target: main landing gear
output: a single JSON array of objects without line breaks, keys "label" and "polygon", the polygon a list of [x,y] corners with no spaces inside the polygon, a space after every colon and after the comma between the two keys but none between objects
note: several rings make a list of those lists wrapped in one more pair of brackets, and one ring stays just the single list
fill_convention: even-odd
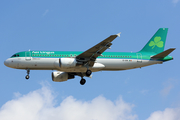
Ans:
[{"label": "main landing gear", "polygon": [[91,70],[87,70],[86,72],[86,76],[89,77],[92,73],[92,71]]},{"label": "main landing gear", "polygon": [[86,80],[82,77],[81,81],[80,79],[80,84],[83,85],[86,83]]},{"label": "main landing gear", "polygon": [[30,75],[30,71],[31,70],[27,69],[27,75],[24,77],[28,80],[30,78],[29,73]]},{"label": "main landing gear", "polygon": [[[87,82],[86,81],[83,77],[83,74],[81,77],[80,84],[83,85]],[[86,74],[87,78],[88,77],[92,74],[92,71],[88,69],[85,74]]]}]

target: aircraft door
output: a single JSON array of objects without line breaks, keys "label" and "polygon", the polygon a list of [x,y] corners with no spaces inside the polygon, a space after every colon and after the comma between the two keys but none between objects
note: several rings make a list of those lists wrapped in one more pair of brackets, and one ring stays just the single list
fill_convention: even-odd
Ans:
[{"label": "aircraft door", "polygon": [[25,53],[25,59],[27,60],[31,60],[31,53],[32,52],[28,51],[26,52]]},{"label": "aircraft door", "polygon": [[142,62],[142,54],[141,53],[137,53],[137,62]]}]

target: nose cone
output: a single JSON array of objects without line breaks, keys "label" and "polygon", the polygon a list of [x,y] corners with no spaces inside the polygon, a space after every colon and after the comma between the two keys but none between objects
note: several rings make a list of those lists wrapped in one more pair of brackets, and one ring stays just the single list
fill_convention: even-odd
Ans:
[{"label": "nose cone", "polygon": [[8,67],[9,67],[9,60],[8,59],[4,61],[4,65]]}]

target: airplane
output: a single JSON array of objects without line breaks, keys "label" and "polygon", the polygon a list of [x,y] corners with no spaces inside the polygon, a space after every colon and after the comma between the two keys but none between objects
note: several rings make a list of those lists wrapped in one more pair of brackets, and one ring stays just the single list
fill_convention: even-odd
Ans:
[{"label": "airplane", "polygon": [[112,42],[116,37],[120,36],[121,33],[114,35],[112,35],[84,52],[72,51],[25,51],[16,53],[6,60],[5,59],[4,64],[8,67],[18,69],[25,69],[27,72],[26,79],[29,79],[30,70],[57,70],[52,72],[52,80],[55,82],[61,82],[69,80],[67,79],[72,79],[76,76],[81,76],[80,84],[83,85],[87,82],[83,77],[92,77],[92,72],[105,71],[116,71],[132,69],[139,68],[155,64],[161,64],[166,61],[173,60],[173,57],[168,55],[176,49],[174,47],[164,51],[164,47],[165,45],[168,28],[159,28],[158,30],[152,37],[144,47],[138,52],[103,52],[106,50],[111,48]]}]

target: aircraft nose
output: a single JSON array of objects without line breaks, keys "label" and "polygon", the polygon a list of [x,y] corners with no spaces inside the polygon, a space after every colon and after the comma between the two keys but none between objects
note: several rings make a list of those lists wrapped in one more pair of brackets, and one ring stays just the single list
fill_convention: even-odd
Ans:
[{"label": "aircraft nose", "polygon": [[4,61],[4,65],[8,67],[9,65],[9,60],[8,59]]}]

